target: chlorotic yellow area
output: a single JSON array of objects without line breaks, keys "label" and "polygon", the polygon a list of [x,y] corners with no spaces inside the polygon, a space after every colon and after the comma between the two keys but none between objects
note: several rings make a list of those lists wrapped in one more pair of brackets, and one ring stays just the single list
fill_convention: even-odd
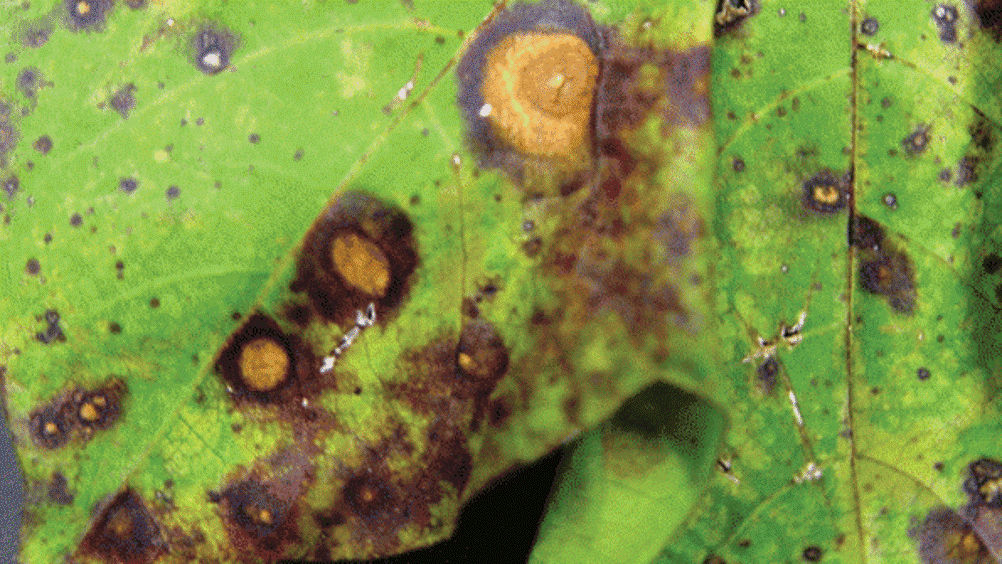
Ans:
[{"label": "chlorotic yellow area", "polygon": [[592,105],[599,68],[595,55],[582,39],[570,33],[527,32],[509,35],[490,51],[486,59],[481,90],[485,106],[481,113],[489,122],[495,134],[520,152],[538,157],[557,158],[571,158],[579,155],[588,146]]},{"label": "chlorotic yellow area", "polygon": [[367,295],[381,298],[385,295],[390,282],[390,264],[386,256],[376,244],[369,240],[352,233],[339,236],[335,239],[331,247],[331,252],[333,263],[338,272],[348,284]]},{"label": "chlorotic yellow area", "polygon": [[238,361],[241,379],[252,390],[262,392],[271,391],[280,385],[286,378],[290,362],[288,354],[282,346],[272,339],[262,337],[250,341],[243,346]]}]

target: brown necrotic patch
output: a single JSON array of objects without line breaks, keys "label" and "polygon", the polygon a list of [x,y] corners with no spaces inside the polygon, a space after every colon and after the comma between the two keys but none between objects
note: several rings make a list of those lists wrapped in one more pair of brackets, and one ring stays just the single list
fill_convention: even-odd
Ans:
[{"label": "brown necrotic patch", "polygon": [[401,371],[407,377],[387,385],[392,394],[418,412],[446,417],[457,425],[464,425],[467,420],[475,430],[486,414],[489,398],[508,370],[509,351],[493,325],[479,318],[468,321],[463,327],[457,341],[450,337],[435,338],[422,347],[403,353]]},{"label": "brown necrotic patch", "polygon": [[126,489],[102,507],[81,544],[79,549],[82,554],[107,562],[134,564],[152,562],[165,553],[167,548],[158,525],[142,499],[134,490]]},{"label": "brown necrotic patch", "polygon": [[63,506],[72,504],[75,496],[68,490],[68,482],[66,478],[62,473],[57,471],[53,475],[47,487],[47,498],[54,504]]},{"label": "brown necrotic patch", "polygon": [[418,263],[418,257],[413,238],[411,222],[402,211],[370,196],[356,192],[350,192],[343,195],[320,216],[306,237],[298,264],[297,277],[291,287],[293,291],[306,293],[314,309],[324,318],[346,327],[355,324],[357,311],[366,311],[369,303],[375,304],[376,323],[384,323],[400,305],[408,292],[411,277]]},{"label": "brown necrotic patch", "polygon": [[274,320],[264,314],[254,314],[232,335],[220,353],[216,365],[216,370],[228,385],[228,389],[237,400],[248,400],[261,403],[273,403],[293,401],[302,395],[312,395],[314,360],[308,348],[297,338],[284,332]]},{"label": "brown necrotic patch", "polygon": [[953,510],[946,508],[935,508],[928,514],[923,522],[913,534],[917,538],[919,554],[923,562],[930,564],[952,563],[957,564],[990,564],[997,562],[981,537],[975,523]]},{"label": "brown necrotic patch", "polygon": [[71,411],[64,402],[56,402],[33,411],[29,416],[29,431],[35,443],[47,449],[54,449],[65,445],[70,439],[74,426],[74,421]]},{"label": "brown necrotic patch", "polygon": [[67,25],[72,31],[90,30],[102,28],[113,6],[112,0],[65,0],[64,4]]},{"label": "brown necrotic patch", "polygon": [[121,381],[113,380],[112,382],[98,389],[85,391],[81,390],[73,393],[73,405],[77,422],[82,428],[90,431],[108,429],[120,418],[126,387]]},{"label": "brown necrotic patch", "polygon": [[971,463],[968,467],[969,476],[963,485],[964,491],[970,495],[972,504],[1002,508],[1002,463],[991,459],[980,459]]},{"label": "brown necrotic patch", "polygon": [[261,482],[249,479],[237,482],[229,486],[216,499],[223,508],[228,530],[234,546],[242,548],[253,547],[258,556],[270,560],[280,558],[287,547],[299,540],[296,521],[296,510],[293,503],[285,499]]},{"label": "brown necrotic patch", "polygon": [[194,64],[200,71],[207,75],[217,74],[229,66],[232,54],[236,47],[236,40],[233,34],[220,26],[210,25],[201,28],[193,36],[191,42]]},{"label": "brown necrotic patch", "polygon": [[756,369],[757,382],[760,389],[766,394],[771,393],[774,388],[780,372],[780,362],[773,356],[769,356],[760,363]]},{"label": "brown necrotic patch", "polygon": [[457,68],[459,87],[457,100],[467,124],[469,144],[479,156],[483,166],[508,168],[518,176],[522,174],[526,158],[544,160],[552,167],[557,160],[575,171],[590,162],[593,100],[597,83],[603,39],[587,11],[574,3],[564,0],[547,0],[538,4],[517,4],[501,12],[473,41]]},{"label": "brown necrotic patch", "polygon": [[850,243],[859,248],[859,266],[857,276],[862,289],[870,293],[883,296],[894,311],[910,316],[915,310],[917,296],[914,269],[908,256],[898,245],[886,237],[884,230],[876,221],[862,216],[856,216],[851,223]]},{"label": "brown necrotic patch", "polygon": [[759,11],[759,2],[756,0],[719,0],[717,4],[717,10],[714,19],[714,35],[718,37],[724,33],[735,29],[739,26],[749,17],[755,14]]},{"label": "brown necrotic patch", "polygon": [[849,184],[845,177],[839,177],[829,170],[823,170],[805,181],[802,186],[802,199],[803,205],[808,211],[826,215],[833,214],[845,209],[849,196]]},{"label": "brown necrotic patch", "polygon": [[983,29],[990,33],[996,41],[1002,41],[1002,0],[971,0],[972,7],[980,25]]},{"label": "brown necrotic patch", "polygon": [[136,87],[132,82],[123,86],[113,94],[109,101],[110,106],[121,115],[122,119],[127,119],[131,111],[136,105],[135,93]]},{"label": "brown necrotic patch", "polygon": [[942,42],[947,43],[955,43],[957,39],[957,29],[958,11],[954,5],[942,3],[935,6],[930,15],[939,31],[939,37]]},{"label": "brown necrotic patch", "polygon": [[96,431],[104,430],[113,426],[120,418],[123,411],[127,388],[125,384],[116,378],[111,378],[102,386],[90,389],[77,388],[70,392],[61,394],[46,405],[32,412],[29,417],[29,425],[30,433],[36,443],[46,448],[57,448],[64,445],[76,435],[86,441],[90,440]]},{"label": "brown necrotic patch", "polygon": [[349,478],[344,484],[341,491],[342,497],[350,514],[370,525],[386,524],[400,520],[402,507],[400,492],[387,478],[369,468]]},{"label": "brown necrotic patch", "polygon": [[908,156],[913,156],[924,152],[928,145],[930,138],[929,136],[930,126],[920,125],[911,133],[902,140],[902,146]]}]

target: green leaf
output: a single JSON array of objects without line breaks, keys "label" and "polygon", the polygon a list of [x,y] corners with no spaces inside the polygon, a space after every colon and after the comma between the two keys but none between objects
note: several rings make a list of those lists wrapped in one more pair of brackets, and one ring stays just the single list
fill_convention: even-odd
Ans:
[{"label": "green leaf", "polygon": [[[546,2],[534,7],[449,2],[299,5],[85,0],[6,11],[0,27],[14,43],[0,78],[4,103],[0,140],[8,197],[3,203],[0,348],[5,406],[29,488],[21,557],[28,562],[372,557],[427,545],[449,536],[462,503],[502,471],[538,456],[612,413],[623,400],[659,378],[712,395],[716,365],[707,240],[711,207],[707,24],[691,33],[658,2]],[[548,107],[543,95],[584,84],[596,105],[559,99],[563,143],[502,137],[526,105],[505,106],[511,87],[502,78],[516,72],[529,76],[524,99]],[[504,43],[509,31],[550,36]],[[559,76],[531,74],[555,64],[570,65]],[[491,95],[494,113],[470,102]],[[523,49],[523,57],[497,57],[507,49]],[[538,55],[544,65],[518,69]],[[706,2],[684,14],[706,14]]]},{"label": "green leaf", "polygon": [[[702,484],[686,484],[684,471],[631,496],[657,501],[669,483],[679,492],[659,519],[658,510],[635,504],[650,519],[645,530],[675,530],[659,562],[987,562],[1002,559],[1002,518],[997,491],[1000,474],[998,376],[1002,367],[1001,161],[997,148],[1002,121],[998,93],[1002,83],[999,10],[993,2],[946,3],[832,2],[805,7],[755,3],[750,18],[728,8],[719,12],[712,89],[719,157],[715,230],[722,256],[717,266],[723,360],[727,363],[728,432],[709,491],[680,524],[679,508]],[[600,547],[631,535],[601,521],[603,502],[588,504],[566,488],[556,490],[536,553],[552,548],[547,533],[565,518],[579,524],[575,537]],[[601,477],[601,463],[617,452],[599,442],[605,430],[597,430],[581,439],[564,475]],[[621,485],[615,480],[587,482],[586,499],[602,500]],[[715,445],[711,432],[700,448]]]},{"label": "green leaf", "polygon": [[675,529],[688,518],[712,470],[724,422],[721,410],[689,393],[659,382],[627,401],[611,419],[583,436],[562,462],[562,470],[532,553],[533,560],[540,562],[649,562],[656,556]]}]

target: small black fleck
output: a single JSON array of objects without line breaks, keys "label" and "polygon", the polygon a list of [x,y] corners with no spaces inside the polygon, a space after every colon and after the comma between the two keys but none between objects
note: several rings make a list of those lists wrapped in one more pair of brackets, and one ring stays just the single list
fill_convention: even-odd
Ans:
[{"label": "small black fleck", "polygon": [[31,258],[27,261],[25,271],[30,275],[37,275],[40,271],[40,265],[39,261],[35,258]]},{"label": "small black fleck", "polygon": [[736,172],[741,172],[745,170],[745,164],[743,160],[739,158],[735,158],[733,161],[733,170]]},{"label": "small black fleck", "polygon": [[78,213],[74,213],[70,219],[70,225],[74,227],[79,227],[82,223],[82,216]]},{"label": "small black fleck", "polygon": [[898,208],[898,202],[894,193],[889,193],[883,196],[883,200],[884,204],[893,210]]},{"label": "small black fleck", "polygon": [[864,35],[871,36],[875,35],[879,29],[879,22],[874,18],[870,17],[863,20],[861,24],[861,31]]},{"label": "small black fleck", "polygon": [[151,308],[158,308],[160,305],[160,301],[158,298],[154,297],[150,300],[149,304]]},{"label": "small black fleck", "polygon": [[249,135],[248,140],[250,143],[255,144],[259,142],[260,141],[260,137],[257,133],[253,133]]},{"label": "small black fleck", "polygon": [[809,546],[803,550],[802,556],[804,561],[813,562],[818,562],[822,560],[822,548],[815,546]]},{"label": "small black fleck", "polygon": [[299,149],[294,153],[293,158],[296,162],[297,161],[301,160],[304,154],[304,153],[303,149]]},{"label": "small black fleck", "polygon": [[995,253],[990,253],[983,261],[983,267],[986,273],[990,275],[994,274],[1002,268],[1002,257]]},{"label": "small black fleck", "polygon": [[171,185],[173,186],[168,187],[165,194],[168,201],[175,199],[179,196],[180,192],[179,187],[175,185]]},{"label": "small black fleck", "polygon": [[770,356],[763,361],[757,368],[758,383],[764,393],[769,394],[774,388],[780,367],[778,362],[774,356]]},{"label": "small black fleck", "polygon": [[116,322],[111,322],[109,325],[109,331],[113,334],[119,334],[122,332],[122,328],[120,324]]},{"label": "small black fleck", "polygon": [[939,179],[944,182],[949,182],[952,177],[952,171],[949,169],[942,169],[939,174]]}]

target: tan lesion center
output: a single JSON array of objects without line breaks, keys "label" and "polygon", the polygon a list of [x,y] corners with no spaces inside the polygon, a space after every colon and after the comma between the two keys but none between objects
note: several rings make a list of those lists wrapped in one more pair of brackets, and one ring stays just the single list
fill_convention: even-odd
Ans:
[{"label": "tan lesion center", "polygon": [[823,205],[833,206],[838,203],[841,193],[840,189],[836,186],[830,185],[818,185],[813,188],[812,194],[815,201]]},{"label": "tan lesion center", "polygon": [[275,389],[286,379],[291,361],[287,352],[279,343],[269,337],[261,337],[252,340],[242,346],[238,362],[241,378],[248,388],[260,392],[267,392]]},{"label": "tan lesion center", "polygon": [[334,267],[344,280],[355,289],[369,296],[380,298],[385,296],[390,284],[391,274],[390,263],[384,252],[374,242],[355,233],[347,233],[336,237],[331,246],[331,256]]},{"label": "tan lesion center", "polygon": [[589,141],[592,105],[599,69],[598,60],[585,41],[571,33],[547,32],[526,32],[509,35],[490,51],[486,60],[481,91],[484,102],[491,107],[487,117],[495,134],[521,152],[536,156],[569,158],[580,154]]}]

